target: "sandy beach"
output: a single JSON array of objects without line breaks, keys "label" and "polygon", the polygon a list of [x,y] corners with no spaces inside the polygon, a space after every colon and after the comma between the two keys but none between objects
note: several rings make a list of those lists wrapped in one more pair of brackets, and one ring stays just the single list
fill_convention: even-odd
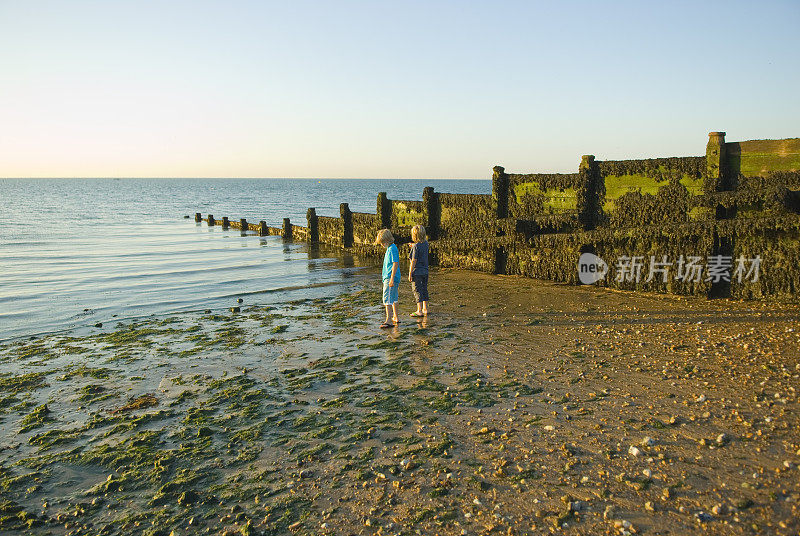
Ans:
[{"label": "sandy beach", "polygon": [[[800,431],[797,391],[800,386],[800,326],[797,306],[702,300],[583,288],[459,271],[436,271],[431,277],[432,316],[419,324],[407,316],[397,329],[380,331],[379,280],[371,274],[332,288],[328,296],[271,306],[242,302],[240,312],[196,312],[104,326],[79,335],[49,335],[0,345],[0,530],[10,534],[549,534],[798,534]],[[406,315],[414,309],[406,281],[401,288],[401,310]]]}]

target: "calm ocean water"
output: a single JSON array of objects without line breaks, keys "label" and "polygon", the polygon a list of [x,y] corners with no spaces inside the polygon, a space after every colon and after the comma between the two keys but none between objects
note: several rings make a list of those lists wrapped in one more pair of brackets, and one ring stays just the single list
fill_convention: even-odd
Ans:
[{"label": "calm ocean water", "polygon": [[362,269],[333,250],[310,248],[304,244],[283,244],[279,237],[242,236],[238,230],[224,231],[183,218],[196,212],[257,222],[262,219],[277,227],[285,216],[304,226],[306,209],[315,206],[319,215],[338,216],[340,202],[348,202],[352,211],[375,212],[377,192],[386,191],[391,199],[421,199],[423,186],[433,186],[437,191],[457,193],[491,193],[491,182],[458,180],[330,180],[237,179],[0,179],[0,340],[90,326],[94,324],[188,310],[220,309],[234,305],[237,297],[245,297],[245,305],[294,299],[298,292],[323,292],[321,286],[355,277]]}]

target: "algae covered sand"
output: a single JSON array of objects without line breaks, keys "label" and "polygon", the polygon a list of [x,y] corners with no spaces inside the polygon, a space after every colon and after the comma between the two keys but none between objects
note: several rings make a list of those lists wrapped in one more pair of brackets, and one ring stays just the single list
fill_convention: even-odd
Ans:
[{"label": "algae covered sand", "polygon": [[21,534],[427,534],[653,533],[790,534],[798,532],[800,437],[797,414],[800,333],[796,308],[693,300],[600,291],[460,272],[438,272],[432,276],[435,315],[421,324],[406,319],[397,330],[381,331],[378,283],[355,281],[337,294],[270,307],[242,304],[240,313],[184,314],[116,325],[108,331],[77,337],[54,335],[0,345],[0,531]]}]

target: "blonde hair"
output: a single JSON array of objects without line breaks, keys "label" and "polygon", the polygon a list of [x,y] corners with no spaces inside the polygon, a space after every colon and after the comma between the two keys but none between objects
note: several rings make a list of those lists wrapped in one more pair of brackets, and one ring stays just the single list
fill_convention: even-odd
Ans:
[{"label": "blonde hair", "polygon": [[411,235],[413,242],[422,242],[426,241],[426,231],[423,225],[415,225],[411,230]]},{"label": "blonde hair", "polygon": [[386,246],[394,243],[394,238],[392,234],[389,229],[383,229],[378,231],[374,244],[380,244]]}]

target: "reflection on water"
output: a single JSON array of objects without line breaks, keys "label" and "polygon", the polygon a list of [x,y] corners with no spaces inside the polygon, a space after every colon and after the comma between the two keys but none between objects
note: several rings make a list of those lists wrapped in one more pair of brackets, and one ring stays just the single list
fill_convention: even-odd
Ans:
[{"label": "reflection on water", "polygon": [[186,310],[225,308],[232,306],[238,297],[246,297],[251,304],[282,300],[280,293],[313,297],[324,295],[328,286],[350,280],[359,274],[364,264],[350,255],[343,258],[336,249],[302,243],[285,242],[278,236],[262,237],[233,230],[209,232],[202,224],[179,220],[170,224],[143,223],[101,234],[91,233],[74,240],[69,250],[59,247],[57,243],[16,248],[12,261],[5,267],[0,298],[0,339],[88,326],[128,318]]}]

